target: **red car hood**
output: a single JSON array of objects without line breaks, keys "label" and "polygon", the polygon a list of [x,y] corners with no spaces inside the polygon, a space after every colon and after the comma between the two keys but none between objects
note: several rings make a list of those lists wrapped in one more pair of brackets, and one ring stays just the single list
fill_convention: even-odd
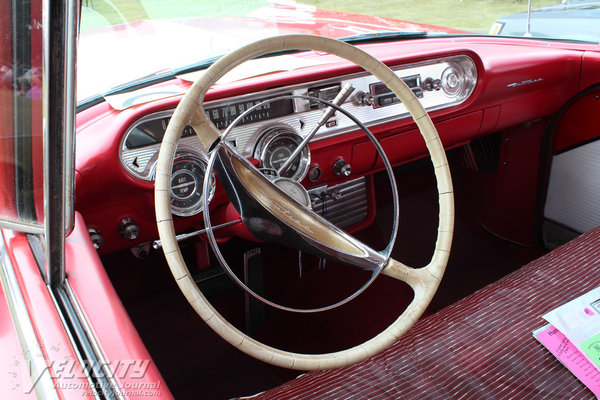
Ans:
[{"label": "red car hood", "polygon": [[410,31],[424,31],[436,33],[465,33],[460,31],[428,25],[390,19],[329,11],[317,10],[311,7],[265,7],[251,12],[247,17],[231,18],[193,18],[166,20],[139,20],[126,24],[83,31],[80,37],[78,53],[78,101],[103,93],[116,86],[162,71],[191,64],[259,39],[282,34],[297,33],[314,34],[337,38],[379,30]]}]

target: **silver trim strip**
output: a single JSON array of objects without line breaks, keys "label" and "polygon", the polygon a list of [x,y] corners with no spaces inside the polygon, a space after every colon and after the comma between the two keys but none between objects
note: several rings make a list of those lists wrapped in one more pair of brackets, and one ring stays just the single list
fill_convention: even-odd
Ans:
[{"label": "silver trim strip", "polygon": [[[206,233],[209,229],[203,229],[192,232],[176,235],[176,240],[179,242],[187,239],[193,237]],[[212,226],[212,230],[216,230],[228,227],[243,222],[239,219],[237,220],[231,221],[218,225]],[[152,241],[152,247],[157,250],[162,248],[162,241],[159,239]]]},{"label": "silver trim strip", "polygon": [[[308,190],[312,203],[312,210],[339,227],[347,227],[359,223],[368,217],[368,193],[366,179],[364,176],[332,186],[323,185],[312,188]],[[341,194],[341,199],[333,199],[332,194],[337,191]],[[326,215],[322,215],[324,210]]]},{"label": "silver trim strip", "polygon": [[99,345],[98,340],[94,334],[88,321],[83,312],[79,302],[67,279],[65,279],[63,287],[68,296],[80,322],[93,349],[93,350],[101,364],[102,369],[112,388],[112,393],[116,395],[116,397],[122,400],[125,400],[122,392],[115,379],[111,370],[110,370],[108,361]]},{"label": "silver trim strip", "polygon": [[[81,366],[85,366],[85,363],[82,357],[74,338],[70,329],[68,329],[68,324],[62,311],[59,305],[56,297],[51,288],[47,286],[48,290],[53,302],[70,343],[78,360]],[[90,388],[92,388],[95,386],[87,368],[82,368]],[[100,399],[98,391],[90,390],[89,393],[98,399]]]},{"label": "silver trim strip", "polygon": [[59,400],[58,394],[49,372],[49,367],[43,355],[40,344],[35,333],[29,314],[26,308],[23,296],[20,288],[18,284],[12,263],[8,255],[3,232],[0,230],[0,278],[13,323],[25,358],[29,363],[29,370],[35,392],[39,399]]},{"label": "silver trim strip", "polygon": [[34,224],[30,224],[25,222],[17,221],[12,221],[0,220],[0,228],[4,228],[17,231],[39,235],[43,235],[45,231],[43,225]]},{"label": "silver trim strip", "polygon": [[[442,90],[424,91],[424,98],[418,99],[428,112],[457,106],[465,102],[474,91],[477,80],[477,68],[474,60],[468,54],[450,55],[423,61],[396,66],[391,69],[398,75],[405,78],[417,75],[438,77],[441,79],[444,68],[456,65],[462,73],[465,84],[460,95],[449,96]],[[306,134],[301,127],[300,119],[308,126],[313,126],[322,115],[322,110],[310,110],[309,101],[297,100],[294,104],[294,113],[284,116],[263,121],[248,123],[237,127],[232,131],[231,138],[236,142],[235,146],[245,157],[253,157],[247,150],[255,148],[256,143],[252,143],[257,137],[256,133],[268,125],[284,124],[289,126],[302,136]],[[307,95],[310,88],[334,84],[352,83],[358,91],[368,92],[370,83],[378,83],[377,79],[368,73],[364,72],[293,85],[206,102],[205,108],[208,109],[228,104],[290,94],[295,95]],[[126,131],[121,140],[119,150],[119,158],[123,167],[130,175],[145,181],[152,181],[151,172],[156,161],[160,143],[153,144],[129,150],[125,144],[128,136],[140,123],[169,117],[173,114],[174,108],[147,115],[134,122]],[[342,105],[368,127],[375,126],[389,122],[408,118],[409,114],[401,103],[386,107],[357,106],[354,100],[349,100]],[[358,130],[356,126],[350,123],[349,119],[342,118],[336,127],[323,127],[311,142],[322,140]],[[197,136],[182,137],[180,143],[205,151]],[[138,167],[131,165],[135,159]]]},{"label": "silver trim strip", "polygon": [[79,10],[79,2],[64,0],[55,2],[43,1],[43,59],[42,63],[43,79],[43,156],[44,218],[46,245],[46,264],[44,268],[46,282],[52,285],[59,285],[65,280],[64,247],[64,237],[72,230],[74,223],[73,194],[74,160],[75,96],[75,68],[77,25]]},{"label": "silver trim strip", "polygon": [[80,12],[80,1],[67,1],[66,14],[66,23],[65,64],[66,74],[65,91],[66,95],[65,104],[65,117],[64,156],[63,162],[64,168],[64,173],[63,182],[65,194],[64,215],[65,221],[65,236],[68,236],[74,228],[75,220],[74,190],[75,168],[75,134],[76,124],[75,120],[76,98],[76,68],[78,24]]}]

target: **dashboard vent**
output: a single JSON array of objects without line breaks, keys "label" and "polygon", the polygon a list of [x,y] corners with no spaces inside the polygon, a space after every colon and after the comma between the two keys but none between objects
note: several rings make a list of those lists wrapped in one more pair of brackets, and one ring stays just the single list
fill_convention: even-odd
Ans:
[{"label": "dashboard vent", "polygon": [[324,185],[313,188],[308,191],[311,198],[313,211],[319,214],[334,224],[339,227],[347,227],[363,221],[368,216],[368,200],[366,179],[362,177],[330,187]]}]

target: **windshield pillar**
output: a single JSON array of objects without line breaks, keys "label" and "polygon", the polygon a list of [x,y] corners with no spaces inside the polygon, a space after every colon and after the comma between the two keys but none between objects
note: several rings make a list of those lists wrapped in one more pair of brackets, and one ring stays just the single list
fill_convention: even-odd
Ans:
[{"label": "windshield pillar", "polygon": [[44,122],[43,131],[44,153],[44,222],[46,245],[46,252],[45,276],[47,283],[53,286],[62,285],[65,278],[65,264],[64,249],[65,237],[72,230],[74,218],[73,198],[75,102],[75,75],[76,43],[78,23],[79,5],[78,1],[62,0],[60,1],[44,1],[43,17],[44,21],[43,42],[44,53],[43,64],[43,116]]}]

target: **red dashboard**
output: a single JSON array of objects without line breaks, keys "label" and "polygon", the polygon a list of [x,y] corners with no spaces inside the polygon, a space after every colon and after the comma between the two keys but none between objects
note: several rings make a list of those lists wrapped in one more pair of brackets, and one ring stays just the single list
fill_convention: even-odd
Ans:
[{"label": "red dashboard", "polygon": [[[473,61],[475,83],[468,96],[456,104],[429,108],[430,115],[446,148],[461,146],[477,137],[512,128],[552,116],[570,99],[592,82],[600,71],[600,59],[597,46],[546,42],[518,39],[464,37],[421,40],[367,45],[362,48],[393,68],[418,67],[439,64],[442,59],[464,56]],[[141,120],[155,114],[174,110],[182,96],[175,95],[117,111],[105,102],[79,112],[77,118],[76,153],[76,209],[83,215],[88,227],[96,230],[103,238],[104,243],[99,251],[105,254],[157,239],[152,180],[136,177],[122,165],[122,152],[125,135]],[[316,182],[304,176],[302,183],[307,189],[325,185],[330,187],[364,176],[369,176],[383,167],[374,148],[363,132],[346,129],[335,135],[325,136],[310,143],[310,169],[318,165],[321,173]],[[206,101],[218,104],[257,93],[284,92],[298,88],[311,88],[324,82],[341,81],[361,75],[362,71],[357,67],[320,53],[299,53],[295,57],[319,60],[318,65],[282,72],[273,72],[215,86],[206,96]],[[403,114],[369,122],[369,128],[382,145],[394,166],[425,156],[426,149],[414,123]],[[201,215],[174,218],[177,233],[202,226]],[[119,226],[125,218],[136,222],[140,235],[134,240],[127,240],[119,231]],[[348,178],[335,173],[332,167],[340,158],[352,167]],[[173,81],[158,84],[156,88],[177,86],[183,93],[191,83],[182,77]],[[210,209],[224,204],[223,193],[218,186]],[[373,205],[368,203],[368,215],[374,214]],[[419,86],[423,87],[424,75]]]}]

